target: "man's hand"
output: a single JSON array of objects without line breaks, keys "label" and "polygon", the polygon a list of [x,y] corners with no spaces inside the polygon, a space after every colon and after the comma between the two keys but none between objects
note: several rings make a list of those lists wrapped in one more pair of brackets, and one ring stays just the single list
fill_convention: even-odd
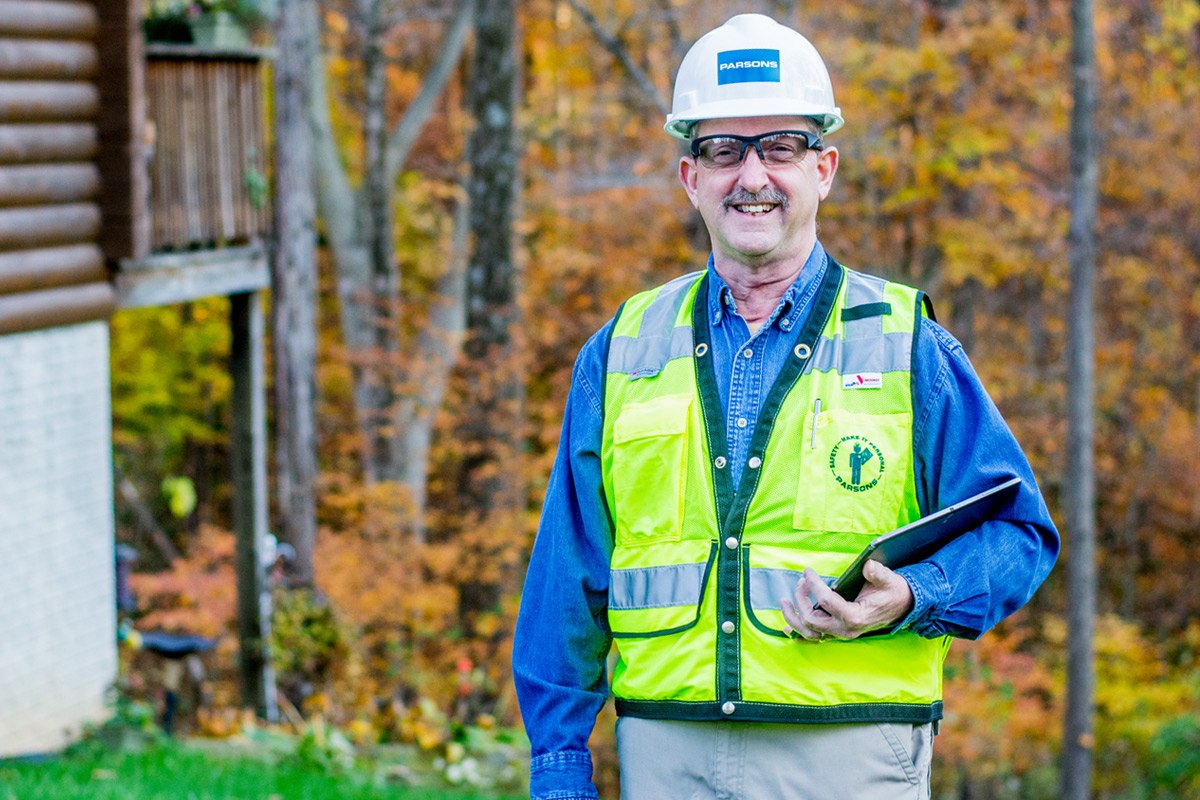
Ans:
[{"label": "man's hand", "polygon": [[791,598],[781,598],[782,612],[795,637],[816,641],[827,638],[854,639],[870,631],[890,626],[902,619],[911,611],[914,601],[911,589],[903,577],[876,561],[867,561],[862,572],[867,582],[853,602],[847,601],[831,589],[812,568],[805,569],[803,578],[798,583]]}]

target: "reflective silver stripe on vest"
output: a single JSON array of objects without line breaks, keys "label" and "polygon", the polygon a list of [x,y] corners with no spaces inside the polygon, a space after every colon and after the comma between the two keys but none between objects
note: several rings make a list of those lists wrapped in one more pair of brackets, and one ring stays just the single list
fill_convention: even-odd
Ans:
[{"label": "reflective silver stripe on vest", "polygon": [[[842,375],[870,372],[882,373],[900,371],[909,371],[911,362],[912,336],[911,332],[895,332],[886,334],[878,333],[873,337],[844,340],[839,336],[819,340],[814,354],[809,360],[808,369],[823,371],[837,370]],[[875,322],[880,322],[880,318],[875,318]]]},{"label": "reflective silver stripe on vest", "polygon": [[749,573],[751,608],[757,611],[766,610],[781,610],[780,597],[792,598],[796,586],[803,576],[802,572],[784,569],[750,568]]},{"label": "reflective silver stripe on vest", "polygon": [[693,272],[670,281],[663,286],[643,314],[638,334],[639,339],[644,335],[661,335],[662,331],[672,328],[689,289],[702,273]]},{"label": "reflective silver stripe on vest", "polygon": [[659,373],[670,360],[690,355],[693,348],[692,327],[678,327],[672,329],[669,336],[620,337],[614,336],[609,344],[608,372],[626,374],[636,377],[645,377]]},{"label": "reflective silver stripe on vest", "polygon": [[[845,304],[847,309],[884,301],[885,280],[855,272],[848,271]],[[871,338],[882,334],[882,317],[876,316],[844,322],[845,336],[847,340]],[[860,368],[850,371],[855,372],[865,371]],[[878,369],[870,371],[883,371]]]},{"label": "reflective silver stripe on vest", "polygon": [[847,289],[845,306],[849,308],[883,301],[886,281],[880,278],[853,271],[847,271]]},{"label": "reflective silver stripe on vest", "polygon": [[675,327],[675,320],[690,288],[703,273],[695,272],[672,280],[663,286],[643,314],[637,337],[613,336],[609,345],[607,373],[627,374],[633,377],[646,377],[658,374],[670,360],[690,355],[693,347],[692,331],[690,325]]},{"label": "reflective silver stripe on vest", "polygon": [[615,569],[610,572],[609,610],[628,610],[698,605],[701,596],[703,579],[708,563],[673,565],[641,568]]}]

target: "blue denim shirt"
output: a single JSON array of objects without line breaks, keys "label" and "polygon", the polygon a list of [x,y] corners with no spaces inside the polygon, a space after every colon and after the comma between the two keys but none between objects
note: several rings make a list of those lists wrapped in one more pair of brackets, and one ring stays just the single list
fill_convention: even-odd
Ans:
[{"label": "blue denim shirt", "polygon": [[[531,796],[535,800],[596,798],[587,740],[609,691],[605,667],[611,640],[606,613],[612,533],[602,489],[600,456],[602,432],[601,388],[605,379],[604,347],[611,321],[585,344],[576,361],[558,449],[527,574],[513,645],[513,672],[524,723],[532,745]],[[915,384],[914,452],[918,500],[924,514],[945,507],[1015,475],[1023,481],[1016,498],[1000,517],[953,541],[925,562],[898,569],[914,591],[914,608],[901,625],[923,636],[978,637],[1026,603],[1054,566],[1060,540],[1025,456],[981,384],[959,343],[935,322],[924,320],[918,336]],[[708,302],[716,377],[725,413],[731,467],[738,471],[751,441],[759,409],[804,325],[828,261],[819,243],[767,322],[751,335],[726,283],[715,273],[710,256]]]}]

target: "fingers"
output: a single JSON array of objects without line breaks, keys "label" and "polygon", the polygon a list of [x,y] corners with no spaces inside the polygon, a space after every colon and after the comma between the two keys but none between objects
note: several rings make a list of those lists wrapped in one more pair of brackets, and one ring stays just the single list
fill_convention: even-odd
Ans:
[{"label": "fingers", "polygon": [[781,610],[788,626],[787,631],[792,637],[815,641],[841,635],[839,625],[835,615],[830,613],[822,604],[827,603],[836,610],[838,603],[845,604],[844,600],[831,590],[814,570],[806,569],[803,577],[797,584],[791,598],[784,597],[780,599]]},{"label": "fingers", "polygon": [[834,618],[843,618],[852,611],[852,604],[839,595],[811,568],[806,568],[801,583],[805,589],[807,596],[811,598],[812,605],[821,609]]},{"label": "fingers", "polygon": [[902,577],[878,561],[869,560],[864,564],[863,571],[863,575],[867,582],[879,588],[885,588],[896,581],[903,581]]},{"label": "fingers", "polygon": [[784,628],[784,632],[791,638],[818,642],[827,634],[806,621],[805,617],[789,599],[781,598],[781,609],[787,624]]},{"label": "fingers", "polygon": [[854,603],[858,613],[857,621],[860,633],[893,625],[906,617],[913,607],[914,600],[911,588],[905,578],[879,562],[869,561],[864,565],[863,574],[867,584],[860,592]]},{"label": "fingers", "polygon": [[880,563],[870,561],[863,567],[867,584],[853,602],[848,601],[832,590],[813,569],[806,569],[791,598],[781,598],[781,609],[790,635],[808,640],[818,641],[829,638],[854,639],[867,632],[888,626],[904,618],[911,609],[913,601],[911,590],[904,578]]}]

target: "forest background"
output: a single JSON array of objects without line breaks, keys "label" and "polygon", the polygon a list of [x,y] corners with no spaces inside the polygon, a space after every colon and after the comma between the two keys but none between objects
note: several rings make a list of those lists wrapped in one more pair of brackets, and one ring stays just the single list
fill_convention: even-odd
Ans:
[{"label": "forest background", "polygon": [[[479,239],[503,220],[469,207],[478,170],[481,85],[498,73],[480,58],[487,36],[471,36],[466,3],[325,1],[313,4],[314,169],[320,234],[315,387],[316,539],[275,593],[274,662],[286,704],[347,727],[361,741],[409,741],[444,749],[464,726],[490,729],[520,724],[509,673],[512,626],[577,349],[631,293],[704,265],[707,234],[674,178],[680,147],[660,130],[675,69],[690,42],[735,13],[762,10],[808,34],[826,59],[847,125],[832,138],[843,156],[833,193],[820,210],[820,240],[845,263],[928,290],[943,324],[960,339],[1026,452],[1060,524],[1066,473],[1068,230],[1069,5],[1066,0],[791,2],[528,0],[514,14],[515,145],[510,263],[499,275],[476,271]],[[1097,637],[1096,792],[1110,798],[1200,797],[1200,584],[1193,580],[1200,527],[1200,173],[1200,4],[1192,0],[1123,0],[1097,7],[1100,181],[1096,310],[1096,469],[1100,592]],[[119,539],[139,549],[140,626],[216,634],[234,631],[233,540],[230,517],[226,300],[119,313],[112,324],[114,431],[123,490],[118,497]],[[947,708],[935,771],[935,797],[1055,797],[1065,691],[1066,585],[1061,563],[1031,604],[978,642],[956,642],[946,670]],[[201,733],[229,731],[239,717],[231,634],[213,660],[215,690],[194,724]],[[611,735],[602,721],[594,740],[601,786],[615,786]]]}]

